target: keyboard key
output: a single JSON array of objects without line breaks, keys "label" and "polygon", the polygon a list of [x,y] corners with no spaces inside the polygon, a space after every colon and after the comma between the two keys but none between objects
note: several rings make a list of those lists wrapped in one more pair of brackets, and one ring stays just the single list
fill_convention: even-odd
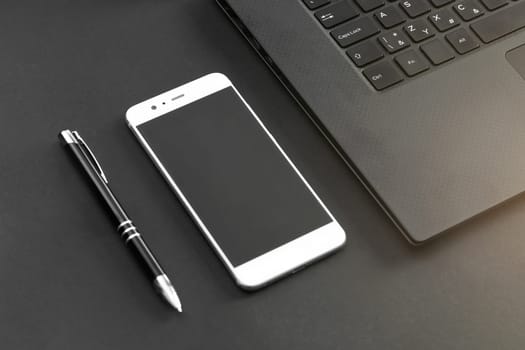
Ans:
[{"label": "keyboard key", "polygon": [[428,17],[435,27],[441,32],[443,32],[455,27],[460,24],[459,18],[448,9],[444,8],[433,14]]},{"label": "keyboard key", "polygon": [[357,42],[365,39],[379,32],[379,27],[372,19],[367,17],[362,17],[364,18],[357,19],[347,23],[335,30],[330,33],[331,35],[337,42],[342,48],[347,47]]},{"label": "keyboard key", "polygon": [[491,11],[499,8],[504,6],[508,4],[508,1],[506,0],[481,0],[481,1],[486,8]]},{"label": "keyboard key", "polygon": [[330,3],[330,0],[303,0],[303,1],[308,8],[312,10],[320,7],[329,3]]},{"label": "keyboard key", "polygon": [[384,57],[383,51],[379,47],[374,41],[367,41],[350,48],[347,52],[347,54],[351,59],[357,67],[362,67],[370,63],[378,60]]},{"label": "keyboard key", "polygon": [[494,14],[479,20],[471,25],[472,30],[480,37],[483,42],[488,43],[520,29],[525,27],[525,1],[522,1],[514,6],[505,8]]},{"label": "keyboard key", "polygon": [[409,50],[397,56],[395,60],[406,74],[411,77],[421,73],[429,69],[430,67],[428,63],[424,57],[418,52],[413,50]]},{"label": "keyboard key", "polygon": [[459,54],[464,54],[469,52],[479,47],[479,43],[473,39],[471,35],[465,30],[465,29],[461,28],[446,35],[446,38],[449,42]]},{"label": "keyboard key", "polygon": [[454,1],[456,0],[430,0],[432,4],[436,7],[441,7]]},{"label": "keyboard key", "polygon": [[341,2],[328,6],[320,10],[315,13],[316,18],[318,19],[325,28],[331,28],[346,21],[355,17],[359,15],[358,11],[354,6],[349,3],[345,1],[341,1]]},{"label": "keyboard key", "polygon": [[386,1],[382,0],[355,0],[356,2],[363,11],[368,12],[384,5]]},{"label": "keyboard key", "polygon": [[407,13],[407,15],[413,18],[417,17],[428,12],[430,12],[431,8],[427,1],[425,0],[402,0],[400,3],[401,8]]},{"label": "keyboard key", "polygon": [[479,4],[472,0],[465,0],[460,2],[453,6],[456,13],[465,21],[469,21],[480,16],[484,14],[484,10],[482,8]]},{"label": "keyboard key", "polygon": [[374,14],[378,21],[386,28],[390,28],[405,22],[405,19],[401,12],[394,6],[390,6],[382,9]]},{"label": "keyboard key", "polygon": [[378,90],[383,90],[389,87],[402,81],[403,80],[402,76],[391,62],[387,61],[383,61],[364,70],[363,73],[372,85]]},{"label": "keyboard key", "polygon": [[411,45],[408,39],[400,30],[395,30],[388,33],[378,36],[378,40],[389,53],[394,53],[403,49]]},{"label": "keyboard key", "polygon": [[420,19],[404,26],[405,33],[406,32],[414,42],[420,42],[434,36],[435,32],[425,19]]},{"label": "keyboard key", "polygon": [[453,59],[455,57],[452,49],[450,46],[438,39],[435,39],[425,44],[421,45],[421,49],[426,56],[434,65],[438,65]]}]

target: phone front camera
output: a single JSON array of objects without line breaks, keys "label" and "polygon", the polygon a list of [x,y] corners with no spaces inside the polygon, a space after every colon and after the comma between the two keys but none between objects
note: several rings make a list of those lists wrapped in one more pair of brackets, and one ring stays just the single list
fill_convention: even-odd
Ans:
[{"label": "phone front camera", "polygon": [[156,110],[158,108],[154,105],[152,105],[151,108],[152,110]]}]

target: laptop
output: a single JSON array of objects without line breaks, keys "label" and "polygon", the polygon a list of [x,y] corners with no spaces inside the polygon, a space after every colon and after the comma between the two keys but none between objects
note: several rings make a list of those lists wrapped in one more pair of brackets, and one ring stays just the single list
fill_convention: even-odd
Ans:
[{"label": "laptop", "polygon": [[525,0],[263,0],[216,0],[315,122],[402,233],[414,244],[425,242],[518,195],[525,190],[525,45]]}]

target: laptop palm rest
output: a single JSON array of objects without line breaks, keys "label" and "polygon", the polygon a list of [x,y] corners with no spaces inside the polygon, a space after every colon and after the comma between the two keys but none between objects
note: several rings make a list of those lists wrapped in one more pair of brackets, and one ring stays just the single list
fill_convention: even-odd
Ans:
[{"label": "laptop palm rest", "polygon": [[507,52],[506,57],[508,61],[515,69],[521,76],[524,80],[525,78],[525,44]]}]

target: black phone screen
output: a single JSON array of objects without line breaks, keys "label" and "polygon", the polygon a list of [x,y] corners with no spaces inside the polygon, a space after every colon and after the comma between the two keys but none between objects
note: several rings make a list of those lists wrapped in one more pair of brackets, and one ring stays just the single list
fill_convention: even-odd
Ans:
[{"label": "black phone screen", "polygon": [[223,251],[233,265],[237,266],[331,222],[330,217],[233,89],[229,87],[137,127],[158,158]]}]

